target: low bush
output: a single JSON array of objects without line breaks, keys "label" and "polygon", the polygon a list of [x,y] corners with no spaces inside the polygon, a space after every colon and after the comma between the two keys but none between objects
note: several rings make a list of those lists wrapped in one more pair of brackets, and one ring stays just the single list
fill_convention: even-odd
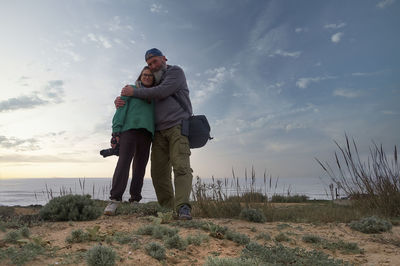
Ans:
[{"label": "low bush", "polygon": [[186,240],[183,239],[177,234],[170,237],[167,237],[165,240],[165,244],[167,248],[172,249],[170,248],[175,248],[181,250],[185,250],[188,244]]},{"label": "low bush", "polygon": [[265,215],[260,210],[256,209],[242,209],[240,213],[240,216],[241,218],[251,222],[262,223],[264,223],[266,220]]},{"label": "low bush", "polygon": [[166,251],[164,247],[160,244],[155,242],[150,242],[145,248],[147,254],[156,259],[160,261],[165,259],[166,257]]},{"label": "low bush", "polygon": [[86,261],[89,266],[110,266],[115,265],[116,256],[117,256],[114,250],[110,247],[103,246],[97,245],[99,246],[95,246],[92,248],[87,252]]},{"label": "low bush", "polygon": [[271,238],[270,234],[264,232],[259,234],[255,237],[257,240],[263,239],[262,240],[266,241],[270,241],[271,239]]},{"label": "low bush", "polygon": [[17,243],[17,241],[21,238],[21,234],[20,234],[19,230],[12,230],[14,231],[9,231],[5,236],[4,240],[9,243]]},{"label": "low bush", "polygon": [[45,249],[41,246],[33,243],[28,243],[28,244],[21,246],[17,248],[13,247],[8,248],[2,252],[3,254],[0,254],[0,261],[3,259],[9,259],[13,265],[23,265],[39,256],[39,255],[43,254]]},{"label": "low bush", "polygon": [[56,221],[84,221],[97,219],[102,213],[101,208],[97,207],[94,201],[90,199],[89,195],[84,196],[82,195],[65,195],[67,196],[57,197],[52,199],[40,210],[39,214],[41,218],[45,220]]},{"label": "low bush", "polygon": [[245,245],[249,243],[250,242],[250,238],[247,235],[236,232],[229,230],[226,233],[226,239],[230,240],[240,245]]},{"label": "low bush", "polygon": [[186,240],[189,245],[193,244],[197,246],[199,246],[204,242],[208,242],[210,237],[204,234],[198,234],[196,235],[189,235]]},{"label": "low bush", "polygon": [[280,234],[279,232],[279,234],[275,236],[275,240],[278,242],[288,242],[290,239],[286,234],[281,232]]},{"label": "low bush", "polygon": [[142,235],[150,235],[156,238],[157,239],[161,239],[165,237],[169,237],[173,236],[177,234],[179,230],[175,228],[171,228],[167,226],[157,225],[152,225],[146,225],[141,227],[137,230],[137,234]]},{"label": "low bush", "polygon": [[72,234],[66,238],[66,242],[69,243],[80,243],[84,242],[89,241],[89,234],[80,229],[76,229],[78,230],[74,230],[70,233]]},{"label": "low bush", "polygon": [[320,243],[324,240],[320,237],[315,235],[306,235],[302,237],[302,241],[306,243],[312,243],[314,244],[319,243]]},{"label": "low bush", "polygon": [[367,217],[362,219],[358,221],[354,221],[350,223],[350,227],[354,230],[369,234],[378,233],[389,231],[392,229],[392,225],[389,221],[375,216],[370,216],[372,217]]},{"label": "low bush", "polygon": [[259,244],[254,242],[250,242],[243,250],[240,258],[246,260],[250,259],[254,261],[254,265],[320,265],[329,266],[350,265],[350,264],[341,260],[336,260],[330,257],[326,254],[322,252],[313,250],[314,251],[307,251],[303,249],[298,248],[294,248],[294,249],[280,245],[272,246],[263,246]]},{"label": "low bush", "polygon": [[226,258],[212,257],[208,257],[204,265],[205,266],[250,266],[257,265],[254,260],[249,259],[233,258]]}]

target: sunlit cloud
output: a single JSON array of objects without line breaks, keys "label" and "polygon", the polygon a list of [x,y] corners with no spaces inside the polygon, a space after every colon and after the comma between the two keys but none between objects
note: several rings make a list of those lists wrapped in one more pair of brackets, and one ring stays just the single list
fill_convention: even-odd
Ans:
[{"label": "sunlit cloud", "polygon": [[268,56],[271,57],[279,56],[286,57],[291,57],[296,58],[300,56],[301,54],[301,52],[299,51],[292,52],[284,51],[280,49],[277,50]]},{"label": "sunlit cloud", "polygon": [[299,27],[295,29],[296,34],[297,33],[308,32],[308,28],[305,28]]},{"label": "sunlit cloud", "polygon": [[346,26],[346,23],[341,23],[339,24],[328,24],[324,26],[324,28],[329,29],[338,29],[342,28]]},{"label": "sunlit cloud", "polygon": [[331,41],[335,43],[339,43],[340,42],[342,37],[343,37],[344,33],[343,32],[339,32],[331,36]]},{"label": "sunlit cloud", "polygon": [[111,48],[112,46],[112,45],[108,38],[107,38],[102,35],[97,35],[93,33],[90,33],[87,35],[90,40],[105,48]]},{"label": "sunlit cloud", "polygon": [[333,95],[347,98],[356,98],[361,96],[361,92],[357,91],[353,89],[337,89],[333,91]]},{"label": "sunlit cloud", "polygon": [[321,77],[307,77],[301,78],[296,81],[296,86],[300,88],[306,88],[312,83],[317,83],[321,81],[330,79],[334,79],[337,77],[329,76],[325,76]]},{"label": "sunlit cloud", "polygon": [[168,10],[163,10],[163,8],[161,4],[155,4],[155,3],[151,5],[150,10],[153,13],[159,13],[163,12],[164,13],[168,13]]},{"label": "sunlit cloud", "polygon": [[395,0],[382,0],[384,1],[380,1],[376,6],[379,8],[383,9],[395,3]]}]

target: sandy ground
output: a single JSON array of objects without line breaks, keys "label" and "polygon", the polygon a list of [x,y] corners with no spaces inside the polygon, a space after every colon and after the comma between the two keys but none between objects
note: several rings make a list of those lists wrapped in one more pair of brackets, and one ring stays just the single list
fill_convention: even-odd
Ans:
[{"label": "sandy ground", "polygon": [[[280,244],[294,248],[299,247],[309,250],[317,249],[335,258],[339,258],[357,265],[400,265],[400,247],[396,246],[395,241],[400,244],[400,226],[393,227],[391,232],[375,235],[370,235],[351,230],[346,224],[331,224],[317,225],[301,223],[282,223],[278,222],[261,224],[231,219],[197,219],[209,221],[227,227],[232,230],[248,235],[251,239],[261,244],[274,245],[274,241],[256,240],[256,236],[262,233],[268,233],[273,240],[278,233],[285,232],[291,240]],[[102,216],[95,221],[79,222],[48,222],[30,228],[32,236],[39,237],[48,243],[49,247],[58,248],[51,256],[39,256],[33,261],[29,262],[29,265],[69,264],[74,265],[86,265],[84,260],[77,257],[78,252],[82,254],[97,243],[91,242],[68,244],[65,240],[73,230],[80,229],[85,230],[96,226],[100,226],[100,233],[111,234],[116,231],[130,233],[142,226],[150,223],[148,219],[134,215],[120,215],[115,217]],[[203,265],[208,256],[215,255],[222,257],[238,257],[243,247],[229,240],[210,237],[209,242],[202,243],[201,246],[189,245],[186,250],[182,251],[175,249],[167,249],[166,265]],[[112,247],[118,254],[119,258],[118,265],[163,265],[160,262],[146,254],[143,247],[150,242],[161,242],[149,236],[140,236],[141,248],[134,250],[128,245],[123,245],[113,242]],[[361,254],[343,254],[339,251],[333,252],[303,242],[302,237],[309,234],[316,235],[331,241],[342,240],[346,242],[356,242],[365,252]],[[200,233],[207,234],[204,230],[179,228],[179,236],[184,237]],[[24,208],[14,210],[16,213],[33,215],[34,211]],[[0,231],[0,240],[6,234]]]}]

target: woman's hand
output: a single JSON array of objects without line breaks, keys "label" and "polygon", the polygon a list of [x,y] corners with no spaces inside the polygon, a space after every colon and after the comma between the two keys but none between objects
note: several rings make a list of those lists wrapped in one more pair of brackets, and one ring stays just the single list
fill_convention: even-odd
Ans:
[{"label": "woman's hand", "polygon": [[114,103],[116,108],[119,108],[124,106],[125,105],[125,101],[120,98],[122,97],[118,96],[115,100]]}]

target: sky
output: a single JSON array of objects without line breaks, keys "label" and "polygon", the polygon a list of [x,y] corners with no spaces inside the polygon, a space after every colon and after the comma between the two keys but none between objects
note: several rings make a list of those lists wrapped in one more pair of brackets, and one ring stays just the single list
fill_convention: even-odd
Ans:
[{"label": "sky", "polygon": [[[113,102],[125,84],[132,84],[145,64],[144,57],[145,51],[156,46],[166,55],[169,64],[181,66],[185,73],[195,114],[205,114],[209,120],[213,139],[204,148],[192,150],[191,163],[195,177],[231,177],[233,169],[238,177],[254,166],[256,174],[284,178],[313,178],[325,176],[315,158],[334,164],[335,140],[343,144],[345,133],[357,142],[362,159],[367,157],[372,141],[383,146],[389,154],[400,144],[400,33],[400,0],[356,0],[348,1],[326,0],[239,0],[200,1],[166,0],[97,0],[46,1],[0,0],[0,178],[57,177],[112,177],[118,157],[101,158],[98,151],[109,147],[112,120],[115,110]],[[146,170],[146,177],[150,177],[150,171]]]}]

